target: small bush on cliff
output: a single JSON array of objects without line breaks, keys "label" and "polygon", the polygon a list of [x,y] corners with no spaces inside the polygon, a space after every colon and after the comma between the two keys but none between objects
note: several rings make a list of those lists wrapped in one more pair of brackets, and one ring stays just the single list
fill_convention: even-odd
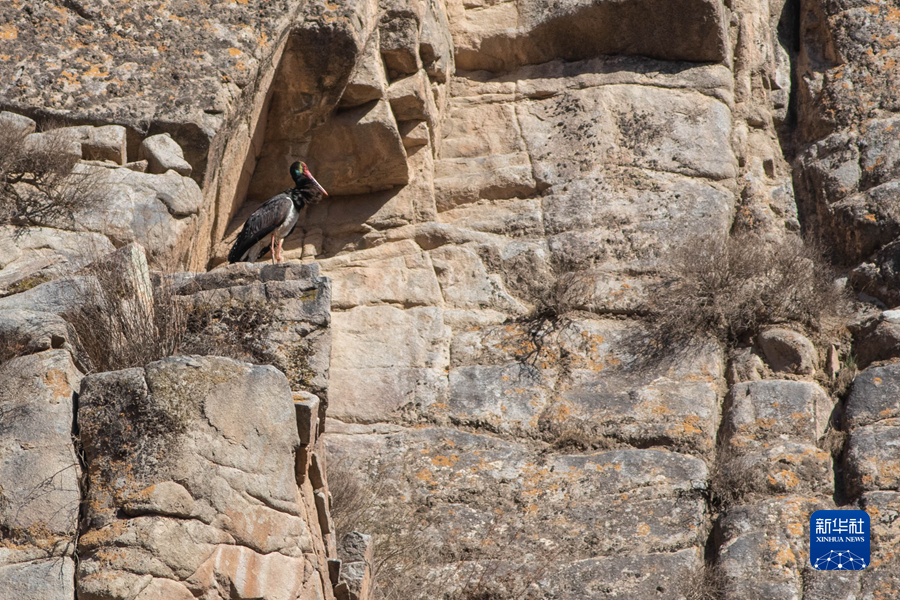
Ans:
[{"label": "small bush on cliff", "polygon": [[657,342],[663,347],[683,346],[703,337],[713,337],[727,343],[744,342],[766,325],[777,323],[796,323],[811,331],[824,333],[838,325],[847,313],[848,301],[846,294],[835,285],[835,273],[816,247],[793,236],[773,242],[749,232],[724,239],[701,237],[688,240],[673,254],[670,283],[654,290],[649,301],[651,320],[659,335]]},{"label": "small bush on cliff", "polygon": [[79,158],[65,150],[71,141],[61,135],[44,136],[42,143],[29,146],[22,132],[5,123],[0,122],[0,221],[24,226],[31,225],[70,225],[77,210],[89,209],[102,201],[105,195],[104,188],[100,185],[96,171],[79,172],[74,169]]},{"label": "small bush on cliff", "polygon": [[94,276],[97,284],[86,289],[82,295],[80,308],[69,317],[94,371],[99,372],[135,367],[142,367],[146,364],[178,353],[184,337],[186,320],[185,312],[176,301],[171,287],[164,278],[160,278],[155,285],[150,283],[110,260],[94,262],[85,272]]}]

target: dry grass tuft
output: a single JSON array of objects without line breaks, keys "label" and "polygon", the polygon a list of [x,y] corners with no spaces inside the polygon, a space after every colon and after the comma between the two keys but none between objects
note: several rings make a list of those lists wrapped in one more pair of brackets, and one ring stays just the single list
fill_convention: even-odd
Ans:
[{"label": "dry grass tuft", "polygon": [[705,565],[703,568],[681,574],[680,595],[686,600],[723,600],[728,589],[726,573],[719,565]]},{"label": "dry grass tuft", "polygon": [[90,287],[84,292],[80,308],[67,318],[75,328],[79,341],[90,360],[92,371],[99,372],[144,366],[149,363],[178,353],[186,330],[186,313],[176,301],[170,285],[162,277],[155,286],[123,266],[111,260],[100,260],[87,267],[84,272],[96,278],[96,285]]},{"label": "dry grass tuft", "polygon": [[818,248],[793,237],[773,242],[751,232],[730,237],[723,241],[715,238],[701,237],[689,240],[673,254],[671,284],[656,289],[650,297],[651,319],[657,333],[658,343],[664,347],[689,345],[705,337],[712,337],[732,345],[750,338],[766,325],[780,323],[795,323],[811,331],[826,334],[839,327],[849,309],[847,294],[835,285],[835,273]]},{"label": "dry grass tuft", "polygon": [[710,472],[709,477],[710,500],[713,507],[720,511],[739,504],[756,495],[766,493],[764,486],[758,482],[765,480],[761,471],[762,465],[755,464],[748,456],[735,455],[727,451],[720,451]]}]

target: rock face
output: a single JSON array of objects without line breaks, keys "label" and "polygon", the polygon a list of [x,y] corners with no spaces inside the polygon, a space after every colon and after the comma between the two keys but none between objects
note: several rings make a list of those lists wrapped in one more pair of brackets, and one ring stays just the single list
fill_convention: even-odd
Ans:
[{"label": "rock face", "polygon": [[318,576],[327,554],[320,535],[314,535],[309,526],[317,524],[312,486],[298,487],[294,457],[300,446],[292,396],[285,377],[272,367],[252,367],[222,358],[188,357],[168,359],[137,369],[93,375],[85,379],[80,398],[79,419],[87,469],[86,528],[79,541],[78,593],[83,596],[109,598],[190,598],[200,594],[210,598],[250,597],[263,598],[331,598],[330,586]]},{"label": "rock face", "polygon": [[[336,559],[336,542],[328,507],[322,435],[329,353],[330,284],[312,267],[299,265],[263,268],[243,264],[241,269],[213,274],[181,274],[178,301],[190,308],[203,325],[192,329],[187,344],[215,334],[214,319],[199,309],[200,299],[209,310],[222,310],[229,304],[265,299],[269,312],[263,328],[257,321],[253,336],[266,362],[291,361],[292,382],[271,365],[256,366],[221,357],[185,356],[170,358],[143,367],[83,376],[86,359],[75,327],[64,321],[83,299],[66,287],[97,284],[93,275],[59,279],[7,297],[0,311],[0,414],[3,418],[0,433],[0,599],[135,599],[190,598],[331,599],[336,582],[329,580],[329,561]],[[137,254],[147,272],[141,249],[129,246],[104,260]],[[323,399],[307,391],[292,392],[291,384],[320,392]],[[54,313],[30,310],[44,305]]]},{"label": "rock face", "polygon": [[[41,598],[67,600],[74,598],[75,547],[73,543],[78,528],[81,468],[72,442],[74,394],[79,388],[82,376],[66,350],[49,349],[9,360],[0,365],[0,412],[3,424],[0,428],[0,499],[0,526],[3,532],[3,548],[0,554],[0,598],[34,600]],[[39,348],[22,344],[32,352]]]},{"label": "rock face", "polygon": [[[221,359],[180,358],[88,377],[80,407],[91,498],[75,581],[83,598],[350,597],[420,577],[397,596],[542,597],[876,598],[897,596],[897,410],[892,361],[899,353],[893,314],[872,309],[850,324],[855,344],[789,323],[770,323],[728,347],[712,340],[689,350],[651,344],[647,300],[685,250],[751,231],[771,243],[802,233],[822,238],[853,289],[889,308],[900,303],[897,80],[899,26],[895,7],[882,1],[632,0],[486,2],[397,0],[241,2],[211,7],[176,0],[144,8],[90,0],[53,7],[7,3],[0,17],[0,126],[37,148],[54,143],[107,191],[96,209],[75,212],[71,223],[0,229],[0,328],[28,357],[67,355],[79,366],[77,341],[62,319],[91,279],[71,273],[90,261],[88,248],[142,243],[154,268],[186,266],[205,273],[169,275],[178,303],[193,315],[188,342],[198,349],[227,346],[241,359],[274,365],[286,375]],[[305,211],[284,245],[289,266],[219,266],[242,223],[263,201],[291,185],[288,166],[305,160],[332,196]],[[341,577],[325,465],[324,442],[333,461],[378,497],[373,539],[416,539],[413,559],[384,568],[382,581],[369,586],[356,549],[345,549],[346,576]],[[808,513],[837,506],[867,509],[873,522],[873,566],[864,572],[830,580],[808,566]],[[21,570],[44,568],[28,547],[2,567],[17,589],[39,597],[45,578]],[[268,395],[241,413],[238,388]],[[856,367],[864,368],[844,400],[841,391]],[[293,397],[299,435],[288,431]],[[144,429],[124,427],[120,412]],[[53,554],[71,562],[71,548]]]}]

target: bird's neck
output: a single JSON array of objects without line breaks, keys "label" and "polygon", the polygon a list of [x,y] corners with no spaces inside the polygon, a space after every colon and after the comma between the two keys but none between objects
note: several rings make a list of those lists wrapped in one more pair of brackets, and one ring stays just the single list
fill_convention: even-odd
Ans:
[{"label": "bird's neck", "polygon": [[291,199],[293,203],[299,207],[302,207],[306,202],[305,196],[307,195],[303,189],[298,187],[295,187],[285,190],[285,192]]},{"label": "bird's neck", "polygon": [[296,182],[296,186],[285,191],[285,192],[299,208],[308,203],[313,203],[318,200],[320,193],[317,188],[310,180]]}]

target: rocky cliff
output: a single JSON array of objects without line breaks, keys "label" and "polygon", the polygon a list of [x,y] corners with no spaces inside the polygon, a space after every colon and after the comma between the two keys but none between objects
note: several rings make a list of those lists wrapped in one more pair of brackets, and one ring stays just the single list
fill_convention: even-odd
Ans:
[{"label": "rocky cliff", "polygon": [[[22,151],[0,155],[7,205],[0,236],[0,330],[13,352],[1,356],[4,441],[0,578],[17,598],[280,598],[352,596],[479,598],[890,598],[899,594],[898,368],[900,283],[896,267],[900,165],[897,93],[900,13],[890,1],[775,0],[355,1],[216,2],[83,0],[35,5],[9,1],[0,13],[0,126]],[[156,277],[189,317],[182,352],[208,355],[227,345],[238,359],[181,357],[98,374],[74,327],[73,290],[92,289],[88,262],[133,242],[144,245],[151,270],[193,272]],[[285,244],[288,266],[220,266],[242,222],[263,200],[290,185],[289,164],[304,159],[331,197],[308,209]],[[872,565],[837,577],[810,568],[808,543],[812,510],[861,507],[872,518]],[[58,188],[20,178],[11,157],[48,155],[68,158],[83,201],[52,211]],[[344,527],[372,534],[374,548],[354,537],[343,548],[344,580],[336,573],[337,535]],[[703,322],[695,311],[725,298],[739,308]],[[824,249],[833,277],[814,252],[799,251],[801,236]],[[680,324],[698,335],[667,337],[660,324]],[[327,445],[335,506],[331,516],[323,445]],[[365,567],[380,564],[375,587]],[[820,273],[828,285],[803,287]]]}]

